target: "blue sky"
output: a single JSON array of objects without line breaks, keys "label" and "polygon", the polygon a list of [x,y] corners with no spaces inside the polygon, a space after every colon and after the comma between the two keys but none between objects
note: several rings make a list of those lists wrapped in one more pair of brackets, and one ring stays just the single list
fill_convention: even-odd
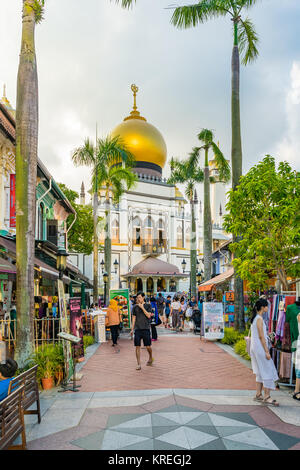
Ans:
[{"label": "blue sky", "polygon": [[[196,135],[202,127],[212,128],[225,155],[230,159],[231,145],[230,96],[231,74],[232,25],[229,18],[219,19],[189,30],[177,30],[170,24],[171,10],[166,9],[171,0],[138,0],[136,6],[127,11],[107,0],[46,0],[45,20],[36,28],[36,40],[39,80],[40,112],[39,155],[57,181],[61,181],[79,192],[81,180],[89,177],[89,170],[73,168],[70,157],[72,149],[81,144],[86,136],[94,137],[97,121],[100,135],[107,135],[132,109],[131,82],[139,86],[138,107],[142,114],[163,133],[168,149],[168,157],[184,157],[197,143]],[[279,160],[287,160],[299,171],[300,123],[300,0],[262,0],[247,13],[254,23],[260,39],[258,61],[241,69],[241,116],[243,147],[243,167],[244,173],[268,152]],[[0,84],[6,83],[8,97],[15,106],[17,73],[21,31],[21,0],[0,1],[2,7],[0,21],[0,53],[1,57]]]}]

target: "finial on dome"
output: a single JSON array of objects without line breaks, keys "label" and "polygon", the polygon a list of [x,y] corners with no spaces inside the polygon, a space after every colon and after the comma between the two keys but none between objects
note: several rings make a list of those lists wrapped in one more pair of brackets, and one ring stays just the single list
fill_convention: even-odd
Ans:
[{"label": "finial on dome", "polygon": [[141,113],[137,110],[136,101],[136,96],[139,89],[135,84],[131,84],[131,89],[133,93],[134,102],[133,105],[133,109],[130,114],[130,115],[125,118],[124,121],[128,120],[129,119],[140,119],[146,121],[146,119],[139,114]]}]

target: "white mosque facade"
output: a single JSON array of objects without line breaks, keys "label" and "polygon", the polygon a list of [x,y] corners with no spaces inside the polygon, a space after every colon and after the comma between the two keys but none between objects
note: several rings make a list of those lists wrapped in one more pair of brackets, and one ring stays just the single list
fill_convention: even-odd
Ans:
[{"label": "white mosque facade", "polygon": [[[112,136],[119,135],[136,158],[136,162],[134,170],[138,177],[137,185],[124,193],[118,206],[112,206],[111,222],[112,255],[111,278],[111,289],[129,287],[131,292],[142,290],[150,294],[160,291],[189,291],[191,219],[188,202],[178,187],[168,184],[163,172],[167,159],[167,147],[162,134],[141,115],[136,106],[137,87],[133,86],[134,104],[132,112],[111,132]],[[226,186],[219,182],[212,185],[211,198],[213,229],[213,250],[219,247],[228,237],[222,229],[222,224],[226,201]],[[203,204],[200,196],[203,190],[200,184],[195,193],[196,211],[198,270],[203,269]],[[93,279],[93,262],[92,255],[71,254],[70,259],[88,278]],[[103,269],[104,254],[99,253],[99,287],[101,292],[103,285]],[[104,193],[100,192],[98,214],[104,217]],[[83,183],[81,189],[80,204],[91,203],[87,201],[84,187],[89,185]],[[217,175],[213,159],[210,164],[212,174]],[[100,230],[100,243],[103,243],[103,231]]]}]

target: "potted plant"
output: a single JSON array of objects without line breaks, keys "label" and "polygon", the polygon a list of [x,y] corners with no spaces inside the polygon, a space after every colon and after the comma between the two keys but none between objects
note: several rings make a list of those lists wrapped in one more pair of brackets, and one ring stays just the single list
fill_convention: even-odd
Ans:
[{"label": "potted plant", "polygon": [[53,378],[55,373],[55,363],[53,355],[53,345],[44,345],[46,346],[39,347],[34,354],[32,358],[34,363],[38,365],[37,374],[37,378],[42,384],[43,390],[49,389],[53,387],[54,382]]}]

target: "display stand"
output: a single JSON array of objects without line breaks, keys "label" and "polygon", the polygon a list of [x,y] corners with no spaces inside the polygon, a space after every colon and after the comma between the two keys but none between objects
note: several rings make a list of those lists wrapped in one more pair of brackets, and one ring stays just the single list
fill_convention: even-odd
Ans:
[{"label": "display stand", "polygon": [[72,355],[73,363],[73,380],[72,387],[68,387],[68,382],[67,378],[63,383],[62,381],[62,388],[57,392],[65,392],[67,391],[78,392],[81,385],[76,385],[76,363],[75,352],[75,348],[72,347],[72,344],[77,344],[82,340],[76,336],[63,332],[60,333],[58,333],[58,337],[62,338],[64,341],[68,341],[71,342]]},{"label": "display stand", "polygon": [[289,382],[277,382],[279,386],[280,385],[290,387],[295,387],[295,383],[293,383],[293,365],[294,353],[292,353],[291,358],[291,369],[290,378]]}]

